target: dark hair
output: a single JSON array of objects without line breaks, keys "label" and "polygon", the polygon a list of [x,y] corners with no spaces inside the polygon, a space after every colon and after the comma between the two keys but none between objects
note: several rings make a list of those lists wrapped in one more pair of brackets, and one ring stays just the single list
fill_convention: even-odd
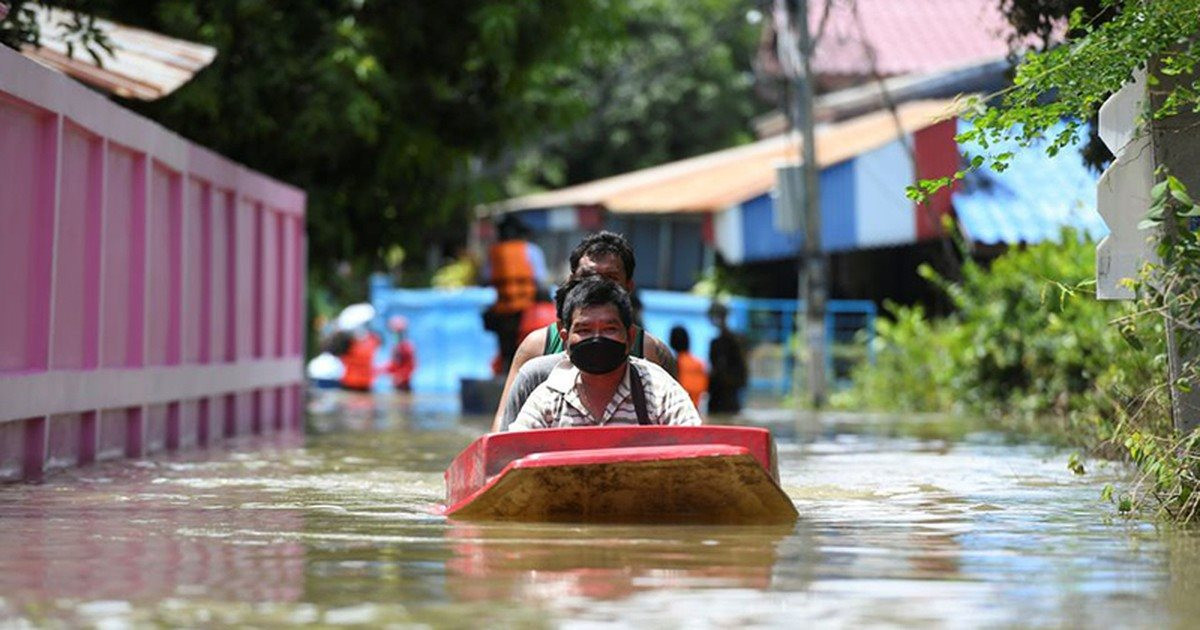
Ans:
[{"label": "dark hair", "polygon": [[571,291],[585,278],[595,276],[595,274],[587,273],[581,276],[571,276],[560,286],[556,290],[554,296],[556,315],[559,320],[565,320],[564,314],[567,298]]},{"label": "dark hair", "polygon": [[627,328],[633,324],[632,311],[628,295],[624,288],[608,279],[595,275],[589,275],[575,280],[575,284],[566,291],[561,312],[561,318],[566,329],[570,329],[575,312],[581,308],[591,306],[613,305],[617,310],[623,325]]},{"label": "dark hair", "polygon": [[498,240],[502,241],[509,240],[520,239],[525,237],[529,234],[529,230],[523,221],[513,214],[504,214],[497,224]]},{"label": "dark hair", "polygon": [[572,252],[569,258],[570,268],[572,275],[576,272],[582,258],[586,256],[594,260],[602,256],[615,256],[619,257],[623,265],[627,280],[633,279],[635,265],[635,257],[633,251],[628,242],[622,235],[607,231],[602,231],[585,238]]},{"label": "dark hair", "polygon": [[690,338],[687,329],[680,325],[676,325],[670,330],[669,337],[669,346],[677,353],[689,351],[690,347]]}]

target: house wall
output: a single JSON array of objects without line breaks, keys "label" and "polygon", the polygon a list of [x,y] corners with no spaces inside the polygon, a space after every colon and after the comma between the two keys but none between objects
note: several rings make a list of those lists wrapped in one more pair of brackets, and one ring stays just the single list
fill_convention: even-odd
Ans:
[{"label": "house wall", "polygon": [[300,427],[303,356],[305,193],[237,165],[117,106],[92,91],[5,48],[0,48],[0,164],[6,165],[0,190],[0,377],[0,478],[34,477],[51,468],[210,443],[251,430],[267,432]]}]

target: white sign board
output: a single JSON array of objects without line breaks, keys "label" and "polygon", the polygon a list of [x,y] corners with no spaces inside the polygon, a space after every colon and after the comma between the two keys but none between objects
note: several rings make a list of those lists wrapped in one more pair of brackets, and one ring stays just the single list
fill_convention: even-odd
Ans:
[{"label": "white sign board", "polygon": [[1150,191],[1154,183],[1154,156],[1151,140],[1140,120],[1146,109],[1147,97],[1145,75],[1140,72],[1132,80],[1105,102],[1100,111],[1100,137],[1116,157],[1099,181],[1097,195],[1097,209],[1111,232],[1097,247],[1097,298],[1114,300],[1132,299],[1136,296],[1124,281],[1128,279],[1136,279],[1141,268],[1146,262],[1155,260],[1152,230],[1138,230],[1138,225],[1150,210]]},{"label": "white sign board", "polygon": [[804,184],[803,170],[801,165],[793,163],[776,165],[776,185],[772,199],[774,205],[773,226],[778,232],[786,234],[800,232],[804,226],[803,206]]}]

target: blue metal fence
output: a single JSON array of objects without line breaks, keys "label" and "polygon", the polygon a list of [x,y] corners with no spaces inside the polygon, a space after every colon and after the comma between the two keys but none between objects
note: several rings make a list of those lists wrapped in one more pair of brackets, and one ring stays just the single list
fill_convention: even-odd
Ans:
[{"label": "blue metal fence", "polygon": [[[385,342],[377,361],[384,362],[395,339],[383,324],[393,315],[404,315],[409,321],[409,338],[415,346],[418,365],[413,381],[413,389],[424,392],[456,392],[461,378],[488,378],[492,359],[499,350],[494,336],[482,328],[481,313],[496,299],[491,288],[470,288],[459,290],[393,288],[383,276],[372,280],[370,300],[377,312],[375,327],[384,335]],[[750,390],[768,393],[788,393],[795,370],[796,315],[803,303],[793,300],[734,297],[724,303],[729,307],[728,326],[744,338],[750,366]],[[871,360],[869,340],[874,336],[876,309],[872,301],[829,301],[826,317],[826,337],[831,344],[826,356],[827,370],[836,385],[847,378],[850,370],[858,361]],[[717,331],[707,317],[712,300],[691,294],[656,290],[640,291],[643,324],[650,333],[666,341],[672,326],[680,325],[688,329],[692,353],[707,362],[709,346]],[[386,387],[386,379],[380,379],[380,387]]]}]

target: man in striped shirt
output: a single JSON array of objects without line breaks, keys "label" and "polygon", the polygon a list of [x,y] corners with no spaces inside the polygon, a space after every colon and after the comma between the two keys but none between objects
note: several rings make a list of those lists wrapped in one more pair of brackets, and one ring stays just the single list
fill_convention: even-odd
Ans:
[{"label": "man in striped shirt", "polygon": [[700,418],[688,395],[668,373],[656,364],[629,356],[632,333],[632,310],[627,292],[613,281],[597,276],[580,279],[566,296],[563,310],[562,333],[568,356],[555,367],[548,378],[531,393],[509,430],[617,424],[699,425]]}]

